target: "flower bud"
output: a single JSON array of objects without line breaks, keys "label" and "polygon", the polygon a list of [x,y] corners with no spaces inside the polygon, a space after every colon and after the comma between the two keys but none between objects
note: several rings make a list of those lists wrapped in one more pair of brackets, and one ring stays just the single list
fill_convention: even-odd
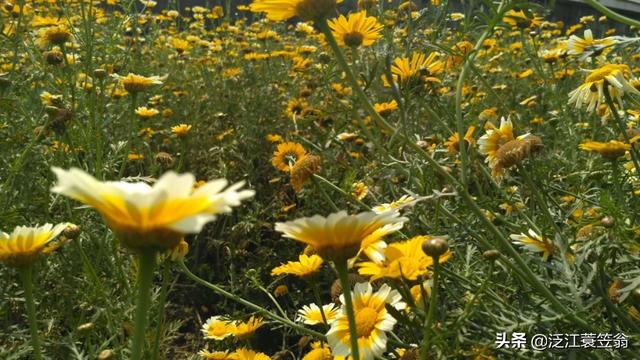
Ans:
[{"label": "flower bud", "polygon": [[499,251],[495,249],[491,249],[484,252],[483,253],[483,257],[488,260],[493,261],[499,258],[501,254],[500,251]]},{"label": "flower bud", "polygon": [[449,248],[447,240],[443,238],[435,237],[437,238],[432,238],[424,241],[422,245],[422,249],[426,255],[431,256],[429,257],[435,258],[439,257],[447,252]]}]

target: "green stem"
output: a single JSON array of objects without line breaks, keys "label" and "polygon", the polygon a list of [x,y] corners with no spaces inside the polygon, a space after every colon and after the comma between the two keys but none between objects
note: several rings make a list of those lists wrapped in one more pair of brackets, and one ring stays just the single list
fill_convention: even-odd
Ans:
[{"label": "green stem", "polygon": [[168,263],[164,263],[162,271],[162,285],[160,295],[158,302],[158,322],[154,338],[152,350],[152,354],[151,358],[154,360],[158,359],[159,348],[161,335],[164,327],[165,315],[164,310],[168,293],[169,281],[169,270],[170,268]]},{"label": "green stem", "polygon": [[24,290],[28,320],[31,334],[31,342],[33,350],[33,356],[34,360],[42,360],[41,346],[37,328],[37,322],[33,292],[33,265],[28,265],[19,269],[22,283]]},{"label": "green stem", "polygon": [[314,277],[309,280],[309,283],[312,289],[316,304],[318,305],[323,322],[325,325],[329,325],[324,311],[323,304],[315,277]]},{"label": "green stem", "polygon": [[138,257],[139,261],[138,278],[138,290],[134,323],[134,330],[131,349],[131,360],[139,360],[143,358],[143,353],[145,342],[145,334],[147,323],[147,316],[151,301],[151,294],[153,274],[156,260],[156,252],[151,250],[145,250]]},{"label": "green stem", "polygon": [[610,18],[621,23],[631,26],[640,27],[640,22],[636,20],[629,18],[611,10],[601,4],[596,0],[585,0],[586,3],[598,11]]},{"label": "green stem", "polygon": [[235,301],[256,311],[262,315],[273,320],[296,330],[307,335],[326,341],[326,337],[320,333],[304,327],[289,320],[272,313],[262,307],[242,298],[227,291],[198,277],[187,268],[183,261],[179,261],[178,264],[183,272],[190,278],[196,282],[231,300]]},{"label": "green stem", "polygon": [[428,358],[428,354],[431,346],[430,337],[431,339],[431,328],[433,323],[434,313],[437,307],[438,295],[438,286],[439,264],[439,256],[433,257],[434,267],[433,282],[429,304],[428,311],[423,330],[423,344],[420,353],[420,359],[425,360]]},{"label": "green stem", "polygon": [[347,260],[335,263],[335,269],[342,287],[344,298],[344,306],[346,310],[349,324],[351,347],[351,359],[356,360],[360,360],[358,345],[358,340],[356,323],[351,294],[351,287],[348,275]]}]

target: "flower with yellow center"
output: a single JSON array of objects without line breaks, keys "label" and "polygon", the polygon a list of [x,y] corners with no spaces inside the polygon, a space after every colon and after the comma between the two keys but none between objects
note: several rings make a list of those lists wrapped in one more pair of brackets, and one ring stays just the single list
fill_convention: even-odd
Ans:
[{"label": "flower with yellow center", "polygon": [[[402,86],[406,85],[412,79],[418,78],[424,83],[432,82],[435,83],[440,83],[440,80],[434,76],[443,72],[445,64],[441,61],[437,60],[439,55],[434,52],[428,55],[414,51],[411,58],[402,57],[396,58],[391,66],[391,71],[394,82],[398,83]],[[385,86],[390,86],[387,78],[383,75],[383,81]]]},{"label": "flower with yellow center", "polygon": [[320,268],[323,263],[323,259],[317,255],[313,255],[309,256],[302,253],[299,257],[299,261],[297,262],[290,261],[271,270],[271,276],[276,276],[284,274],[289,274],[294,275],[300,277],[306,277],[314,274],[318,272]]},{"label": "flower with yellow center", "polygon": [[206,339],[222,340],[229,336],[234,334],[235,330],[235,327],[233,323],[225,320],[222,320],[220,316],[214,316],[209,318],[203,326],[201,331]]},{"label": "flower with yellow center", "polygon": [[363,212],[356,215],[349,215],[345,210],[325,216],[318,215],[307,217],[284,223],[276,223],[275,230],[284,234],[284,236],[310,245],[316,250],[321,257],[337,262],[346,261],[357,254],[364,239],[386,224],[406,222],[407,218],[399,217],[399,212],[391,211],[378,214],[371,212]]},{"label": "flower with yellow center", "polygon": [[371,210],[379,214],[392,210],[395,211],[400,210],[406,207],[410,207],[416,204],[420,200],[408,195],[403,195],[401,198],[390,203],[384,203],[380,205],[373,207]]},{"label": "flower with yellow center", "polygon": [[[447,139],[444,144],[447,148],[449,154],[456,154],[459,150],[459,142],[460,144],[459,134],[456,132]],[[467,130],[464,137],[465,142],[470,145],[475,145],[476,141],[473,137],[473,134],[475,130],[475,126],[470,126]]]},{"label": "flower with yellow center", "polygon": [[403,227],[403,223],[398,223],[388,224],[378,229],[368,236],[362,241],[361,250],[370,260],[376,263],[381,263],[385,260],[384,252],[387,247],[387,243],[382,239],[386,236],[398,231]]},{"label": "flower with yellow center", "polygon": [[115,74],[112,76],[117,79],[127,92],[136,93],[141,92],[150,88],[156,85],[162,85],[164,78],[157,76],[146,77],[136,74],[130,73],[126,76],[122,76]]},{"label": "flower with yellow center", "polygon": [[249,349],[241,348],[242,349],[237,349],[235,355],[237,360],[271,360],[271,359],[268,355],[250,350]]},{"label": "flower with yellow center", "polygon": [[485,160],[493,169],[493,167],[497,160],[496,155],[501,146],[509,141],[514,140],[513,127],[511,120],[509,119],[502,118],[501,123],[499,128],[496,128],[492,123],[488,123],[489,128],[485,134],[478,141],[480,153],[486,156]]},{"label": "flower with yellow center", "polygon": [[382,116],[387,116],[393,112],[394,111],[398,109],[398,104],[395,99],[390,102],[382,103],[378,103],[374,104],[374,108],[376,112]]},{"label": "flower with yellow center", "polygon": [[571,35],[569,39],[566,43],[567,53],[574,56],[579,56],[580,60],[584,60],[590,56],[605,56],[612,50],[612,46],[617,43],[617,39],[613,37],[609,37],[601,39],[594,39],[591,29],[588,29],[584,31],[583,39],[575,35]]},{"label": "flower with yellow center", "polygon": [[40,45],[45,46],[49,44],[58,45],[63,45],[71,39],[72,35],[70,30],[64,25],[57,25],[53,26],[47,27],[40,30],[40,37],[39,41]]},{"label": "flower with yellow center", "polygon": [[[371,360],[382,355],[386,348],[387,337],[385,333],[392,330],[397,321],[387,310],[386,305],[402,311],[406,306],[397,290],[392,290],[387,284],[383,284],[375,294],[370,283],[357,283],[352,293],[358,344],[361,360]],[[351,339],[346,311],[342,311],[339,317],[331,323],[331,327],[327,334],[327,339],[332,350],[334,356],[349,356],[351,352]],[[344,294],[339,299],[344,303]]]},{"label": "flower with yellow center", "polygon": [[189,134],[192,128],[192,125],[184,124],[179,124],[179,125],[171,127],[171,131],[175,136],[180,137],[184,137]]},{"label": "flower with yellow center", "polygon": [[239,321],[234,324],[233,335],[240,340],[245,340],[249,338],[254,335],[254,334],[264,323],[262,318],[258,317],[251,316],[246,322],[241,322]]},{"label": "flower with yellow center", "polygon": [[587,151],[596,152],[605,158],[611,160],[615,160],[625,154],[631,148],[630,144],[629,144],[615,140],[607,142],[587,141],[579,145],[580,149]]},{"label": "flower with yellow center", "polygon": [[298,143],[292,142],[279,143],[276,150],[273,154],[272,160],[272,164],[279,170],[285,172],[290,172],[294,164],[299,161],[307,155],[306,151],[302,145]]},{"label": "flower with yellow center", "polygon": [[342,0],[255,0],[250,6],[251,12],[262,12],[266,13],[267,18],[274,21],[284,21],[296,16],[301,18],[306,21],[315,21],[327,17],[331,12],[335,10],[336,3],[342,2]]},{"label": "flower with yellow center", "polygon": [[[302,309],[298,310],[298,316],[296,320],[304,323],[310,325],[323,324],[324,322],[321,311],[319,306],[314,303],[308,305],[304,305]],[[327,321],[328,324],[335,320],[339,313],[339,308],[337,308],[335,304],[331,303],[332,304],[323,305],[322,310]]]},{"label": "flower with yellow center", "polygon": [[369,191],[369,189],[365,183],[361,182],[357,182],[352,184],[352,189],[351,193],[357,200],[361,200],[365,198]]},{"label": "flower with yellow center", "polygon": [[103,217],[108,225],[116,234],[124,246],[133,249],[144,249],[165,250],[174,247],[182,238],[184,234],[199,233],[205,224],[215,219],[217,214],[232,212],[232,207],[240,205],[241,201],[254,195],[254,190],[238,190],[245,184],[241,182],[227,187],[227,180],[221,179],[211,181],[193,191],[194,176],[190,174],[179,175],[173,172],[164,173],[152,187],[143,182],[101,182],[78,168],[67,170],[55,167],[52,169],[58,180],[52,191],[72,198],[96,209]]},{"label": "flower with yellow center", "polygon": [[148,108],[143,106],[144,107],[140,107],[136,108],[135,113],[140,117],[144,119],[147,119],[155,116],[159,114],[160,112],[156,109],[152,108]]},{"label": "flower with yellow center", "polygon": [[215,351],[211,352],[207,350],[202,350],[198,352],[198,354],[202,359],[209,360],[237,360],[238,356],[234,353],[230,353],[227,351]]},{"label": "flower with yellow center", "polygon": [[385,27],[378,22],[376,17],[371,16],[367,17],[366,11],[361,11],[356,13],[350,14],[346,17],[341,14],[337,19],[333,19],[328,22],[330,28],[339,45],[349,47],[370,46],[381,37],[380,31]]},{"label": "flower with yellow center", "polygon": [[544,261],[548,261],[551,256],[555,250],[555,246],[551,243],[544,239],[534,231],[530,229],[527,234],[522,233],[519,235],[515,234],[509,235],[515,244],[519,245],[528,250],[534,252],[542,252]]},{"label": "flower with yellow center", "polygon": [[62,223],[55,226],[51,224],[46,224],[42,226],[31,227],[21,226],[17,227],[9,234],[0,231],[0,262],[14,267],[27,266],[33,263],[40,254],[48,253],[47,249],[54,241],[69,225],[68,223]]},{"label": "flower with yellow center", "polygon": [[[426,255],[422,249],[422,244],[427,240],[431,238],[430,236],[416,236],[409,240],[390,244],[384,251],[384,261],[380,263],[372,262],[363,262],[358,264],[358,271],[360,275],[371,276],[371,280],[376,280],[384,277],[398,279],[403,278],[409,280],[417,280],[419,277],[428,272],[429,267],[433,266],[433,258]],[[447,252],[439,257],[439,263],[445,263],[452,255],[451,251],[447,249]]]},{"label": "flower with yellow center", "polygon": [[630,68],[626,65],[620,64],[607,64],[597,69],[592,70],[580,86],[569,93],[569,104],[574,104],[578,109],[586,104],[589,112],[593,111],[605,101],[605,85],[613,101],[614,99],[622,108],[622,97],[626,91],[640,96],[640,92],[631,85],[629,81],[631,74]]},{"label": "flower with yellow center", "polygon": [[302,360],[334,360],[334,358],[331,354],[331,350],[329,346],[325,343],[317,341],[311,344],[312,350],[303,357]]}]

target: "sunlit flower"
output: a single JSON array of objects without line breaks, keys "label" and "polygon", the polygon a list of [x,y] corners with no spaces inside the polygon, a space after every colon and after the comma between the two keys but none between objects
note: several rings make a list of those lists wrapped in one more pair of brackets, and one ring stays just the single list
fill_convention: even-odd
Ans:
[{"label": "sunlit flower", "polygon": [[378,229],[387,224],[406,222],[406,218],[400,217],[398,212],[392,211],[379,214],[372,212],[365,212],[350,216],[345,210],[325,216],[317,215],[283,223],[276,223],[275,227],[276,231],[282,232],[284,236],[311,245],[321,257],[335,261],[344,261],[356,255],[364,239]]},{"label": "sunlit flower", "polygon": [[579,145],[580,149],[587,151],[596,152],[605,158],[610,160],[614,160],[624,155],[626,151],[630,150],[631,145],[626,143],[615,140],[607,142],[587,141]]},{"label": "sunlit flower", "polygon": [[150,118],[155,116],[159,114],[160,112],[156,109],[152,108],[148,108],[143,106],[144,107],[140,107],[136,108],[135,113],[140,117],[144,119]]},{"label": "sunlit flower", "polygon": [[[403,57],[399,58],[396,58],[391,66],[391,71],[394,82],[404,85],[410,80],[417,78],[425,83],[430,82],[439,83],[441,80],[434,76],[442,73],[444,69],[444,63],[438,59],[438,54],[433,52],[428,55],[418,52],[414,52],[410,58]],[[383,81],[386,86],[390,86],[386,76],[383,76]]]},{"label": "sunlit flower", "polygon": [[612,100],[617,101],[622,108],[622,97],[625,92],[636,94],[640,94],[629,82],[631,74],[630,68],[626,65],[616,64],[607,64],[597,69],[592,70],[581,85],[569,94],[569,104],[574,104],[578,108],[587,105],[587,111],[592,112],[605,101],[605,96],[604,91],[606,85]]},{"label": "sunlit flower", "polygon": [[69,225],[68,223],[62,223],[57,225],[47,224],[35,227],[18,226],[9,234],[0,231],[0,262],[10,266],[24,266],[29,265],[35,261],[40,254],[48,253],[47,249],[56,239]]},{"label": "sunlit flower", "polygon": [[384,254],[388,244],[383,240],[385,236],[396,232],[403,228],[403,223],[394,223],[392,224],[388,224],[378,229],[369,235],[362,241],[361,250],[370,260],[376,263],[381,263],[386,259]]},{"label": "sunlit flower", "polygon": [[400,198],[390,203],[384,203],[380,205],[373,207],[372,211],[379,214],[392,210],[400,210],[406,207],[410,207],[416,204],[420,200],[408,195],[404,195]]},{"label": "sunlit flower", "polygon": [[[362,262],[357,265],[359,274],[369,276],[374,280],[384,277],[398,279],[403,278],[409,280],[416,280],[422,275],[426,273],[433,264],[433,258],[426,255],[422,249],[422,244],[432,237],[426,236],[416,236],[409,240],[390,244],[384,251],[384,261],[380,263],[372,262]],[[440,264],[446,262],[452,255],[451,251],[447,250],[439,259]]]},{"label": "sunlit flower", "polygon": [[390,102],[382,103],[378,103],[374,104],[374,108],[376,112],[382,116],[386,116],[398,109],[398,104],[395,99]]},{"label": "sunlit flower", "polygon": [[302,360],[332,360],[337,359],[332,356],[330,347],[324,342],[317,341],[311,344],[312,350],[303,357]]},{"label": "sunlit flower", "polygon": [[509,235],[515,244],[519,245],[528,250],[534,252],[542,252],[544,261],[548,261],[551,256],[555,250],[555,246],[551,243],[544,239],[534,231],[530,229],[527,234],[522,233],[519,235],[515,234]]},{"label": "sunlit flower", "polygon": [[[354,288],[352,294],[356,331],[358,338],[358,346],[360,354],[362,360],[371,360],[382,355],[386,349],[387,336],[386,332],[391,331],[397,321],[387,310],[386,305],[401,311],[406,306],[397,290],[392,290],[387,284],[383,284],[375,294],[370,283],[357,283]],[[340,316],[331,323],[331,327],[327,334],[327,339],[332,350],[334,356],[349,356],[351,352],[351,340],[346,310],[342,310]],[[339,299],[344,303],[344,294]]]},{"label": "sunlit flower", "polygon": [[254,190],[238,190],[245,184],[241,182],[227,187],[228,181],[223,179],[211,181],[192,192],[195,177],[190,174],[179,175],[173,172],[166,173],[151,186],[143,182],[101,182],[78,168],[66,169],[52,168],[58,180],[52,191],[69,197],[95,208],[100,213],[111,228],[118,236],[124,246],[135,249],[151,248],[161,250],[172,248],[181,240],[184,234],[199,233],[205,224],[215,219],[216,214],[231,212],[232,207],[240,205],[241,201],[254,195]]},{"label": "sunlit flower", "polygon": [[357,182],[352,184],[352,194],[357,200],[361,200],[365,198],[369,191],[369,188],[362,182]]},{"label": "sunlit flower", "polygon": [[192,127],[192,125],[183,124],[179,124],[179,125],[171,127],[171,131],[175,136],[180,137],[185,137],[191,131]]},{"label": "sunlit flower", "polygon": [[329,25],[338,44],[342,46],[352,47],[365,46],[371,46],[375,41],[381,37],[380,31],[385,27],[378,22],[376,17],[371,16],[367,17],[366,11],[360,11],[360,12],[349,14],[348,17],[341,15],[337,18],[329,21]]},{"label": "sunlit flower", "polygon": [[233,335],[235,331],[235,325],[231,322],[224,320],[219,316],[214,316],[209,318],[203,326],[201,331],[206,339],[222,340],[229,336]]},{"label": "sunlit flower", "polygon": [[271,276],[276,276],[284,274],[289,274],[294,275],[300,277],[306,277],[314,274],[318,272],[320,268],[323,263],[323,259],[319,255],[314,255],[308,256],[304,254],[299,256],[299,261],[296,262],[290,261],[271,270]]},{"label": "sunlit flower", "polygon": [[263,326],[264,323],[262,318],[258,317],[251,316],[246,322],[235,322],[233,331],[233,335],[240,340],[244,340],[249,338],[254,335],[254,334],[259,328]]},{"label": "sunlit flower", "polygon": [[478,141],[480,153],[486,156],[485,161],[493,168],[497,160],[496,155],[500,147],[506,143],[514,139],[512,120],[508,119],[502,118],[501,123],[499,128],[495,127],[492,123],[488,123],[490,128],[486,132]]},{"label": "sunlit flower", "polygon": [[276,150],[273,154],[272,161],[273,166],[274,166],[281,171],[290,172],[293,165],[298,161],[299,161],[306,156],[306,151],[302,145],[298,143],[293,142],[279,143]]},{"label": "sunlit flower", "polygon": [[588,29],[584,31],[583,39],[575,35],[571,35],[566,44],[566,46],[569,55],[579,56],[581,60],[583,60],[590,56],[605,56],[612,50],[612,46],[617,43],[616,39],[611,37],[600,39],[594,39],[591,29]]},{"label": "sunlit flower", "polygon": [[56,25],[47,27],[40,30],[40,44],[43,45],[51,44],[56,45],[63,45],[71,39],[72,35],[71,31],[64,25]]},{"label": "sunlit flower", "polygon": [[114,78],[118,79],[127,92],[134,93],[141,92],[155,85],[163,85],[163,78],[156,76],[146,77],[130,73],[126,76],[122,76],[114,74]]},{"label": "sunlit flower", "polygon": [[271,358],[267,355],[263,353],[256,352],[252,350],[241,348],[242,349],[237,349],[235,355],[237,360],[271,360]]},{"label": "sunlit flower", "polygon": [[[298,317],[295,319],[308,325],[313,325],[320,324],[324,323],[320,308],[317,304],[313,303],[309,305],[304,305],[302,309],[298,310]],[[327,323],[331,323],[338,315],[340,310],[335,304],[331,303],[326,305],[323,305],[322,310],[327,321]]]},{"label": "sunlit flower", "polygon": [[[447,139],[444,143],[447,149],[450,154],[456,154],[459,150],[459,144],[460,140],[459,138],[459,134],[456,132]],[[473,134],[475,130],[475,126],[470,126],[467,130],[464,137],[465,142],[470,145],[475,145],[476,141],[473,137]]]}]

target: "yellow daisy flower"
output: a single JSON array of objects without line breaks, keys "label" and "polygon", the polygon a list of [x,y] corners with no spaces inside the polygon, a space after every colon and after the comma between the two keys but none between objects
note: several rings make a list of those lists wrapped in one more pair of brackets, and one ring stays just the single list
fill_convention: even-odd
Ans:
[{"label": "yellow daisy flower", "polygon": [[201,331],[206,339],[222,340],[229,336],[234,334],[235,330],[235,327],[233,323],[225,320],[222,320],[220,316],[214,316],[209,318],[203,326]]},{"label": "yellow daisy flower", "polygon": [[607,142],[588,141],[579,145],[580,149],[587,151],[596,152],[605,158],[610,160],[614,160],[624,155],[626,151],[630,150],[631,147],[630,144],[614,140]]},{"label": "yellow daisy flower", "polygon": [[567,53],[570,55],[579,56],[580,59],[583,60],[592,55],[599,56],[605,56],[612,50],[612,46],[617,43],[616,39],[611,37],[600,39],[594,39],[591,29],[584,30],[583,39],[575,35],[571,35],[569,39],[566,43]]},{"label": "yellow daisy flower", "polygon": [[[411,79],[418,78],[423,82],[433,82],[438,83],[441,81],[434,76],[443,72],[445,64],[437,59],[439,55],[434,52],[428,55],[414,51],[411,58],[401,57],[395,59],[391,67],[391,71],[394,82],[404,85]],[[385,76],[383,76],[383,81],[385,86],[391,86]]]},{"label": "yellow daisy flower", "polygon": [[175,136],[180,137],[185,137],[191,131],[192,127],[192,125],[184,124],[179,124],[179,125],[171,127],[171,131]]},{"label": "yellow daisy flower", "polygon": [[349,215],[345,210],[325,216],[317,215],[283,223],[276,223],[275,230],[284,234],[284,236],[310,245],[316,250],[321,257],[335,261],[345,261],[357,254],[364,239],[378,229],[387,224],[405,222],[407,218],[399,217],[399,212],[391,211],[378,214],[371,212],[363,212],[356,215]]},{"label": "yellow daisy flower", "polygon": [[[309,305],[304,305],[302,309],[298,310],[298,316],[296,320],[305,324],[310,325],[322,324],[324,323],[320,309],[319,305],[313,303]],[[339,313],[339,308],[335,304],[331,303],[332,304],[323,305],[322,310],[323,311],[328,324],[329,323],[336,319]]]},{"label": "yellow daisy flower", "polygon": [[235,355],[237,360],[271,360],[271,358],[267,355],[263,353],[259,353],[248,349],[242,348],[241,349],[237,349]]},{"label": "yellow daisy flower", "polygon": [[331,350],[329,346],[325,343],[317,341],[311,344],[312,350],[303,357],[302,360],[330,360],[335,359],[331,355]]},{"label": "yellow daisy flower", "polygon": [[159,114],[160,112],[156,109],[152,108],[148,108],[143,106],[144,107],[140,107],[136,108],[135,113],[140,117],[144,119],[147,119],[155,116]]},{"label": "yellow daisy flower", "polygon": [[[380,263],[372,262],[363,262],[358,264],[358,271],[360,275],[371,276],[371,280],[376,280],[384,277],[398,279],[403,278],[409,280],[416,280],[421,276],[427,272],[429,267],[433,266],[433,261],[432,257],[426,255],[422,249],[422,243],[432,237],[426,236],[416,236],[409,240],[390,244],[384,251],[384,261]],[[451,251],[449,250],[438,259],[440,263],[446,262],[452,255]]]},{"label": "yellow daisy flower", "polygon": [[206,223],[215,219],[216,214],[231,212],[232,207],[240,205],[241,201],[254,195],[254,190],[238,190],[245,184],[241,182],[227,187],[227,180],[221,179],[210,181],[193,192],[194,176],[190,174],[179,175],[173,172],[164,173],[152,187],[143,182],[101,182],[78,168],[67,170],[56,167],[52,168],[58,180],[52,191],[69,197],[95,208],[103,217],[108,225],[118,236],[124,246],[134,249],[152,248],[158,250],[165,250],[173,247],[181,240],[184,234],[198,233]]},{"label": "yellow daisy flower", "polygon": [[[387,284],[383,284],[375,294],[370,283],[357,283],[354,288],[352,294],[358,340],[358,344],[361,360],[371,360],[382,355],[386,348],[387,337],[385,333],[392,330],[397,320],[386,310],[386,304],[398,310],[403,310],[406,306],[397,290],[392,290]],[[331,323],[331,327],[327,334],[327,339],[332,350],[334,356],[349,356],[351,352],[351,339],[346,311],[343,310],[338,318]],[[344,303],[344,294],[339,299]]]},{"label": "yellow daisy flower", "polygon": [[306,277],[314,274],[318,272],[320,268],[323,263],[323,259],[317,255],[313,255],[309,256],[304,254],[300,254],[298,262],[294,262],[290,261],[271,270],[271,276],[276,276],[284,274],[289,274],[294,275],[300,277]]},{"label": "yellow daisy flower", "polygon": [[631,85],[629,81],[631,74],[630,68],[626,65],[618,64],[607,64],[599,68],[591,71],[583,83],[576,89],[569,93],[569,104],[574,104],[578,109],[586,104],[589,112],[593,111],[605,101],[604,88],[606,86],[612,99],[618,102],[622,108],[622,96],[627,92],[640,95],[640,92]]},{"label": "yellow daisy flower", "polygon": [[162,85],[164,78],[157,76],[146,77],[136,74],[130,73],[126,76],[122,76],[115,74],[112,77],[117,78],[127,92],[134,93],[141,92],[153,86],[158,85]]},{"label": "yellow daisy flower", "polygon": [[519,245],[528,250],[535,252],[542,252],[544,261],[548,261],[551,256],[555,250],[555,246],[551,243],[544,239],[534,231],[530,229],[527,234],[521,233],[520,235],[516,234],[509,235],[515,244]]},{"label": "yellow daisy flower", "polygon": [[480,153],[486,156],[485,160],[492,168],[497,160],[496,154],[502,145],[514,139],[512,120],[508,119],[502,118],[501,123],[499,128],[496,128],[492,123],[488,123],[489,127],[485,135],[482,136],[478,141]]},{"label": "yellow daisy flower", "polygon": [[276,150],[273,154],[272,161],[273,166],[274,166],[281,171],[286,172],[290,172],[293,165],[298,161],[299,161],[306,156],[306,151],[302,145],[298,143],[293,142],[279,143]]},{"label": "yellow daisy flower", "polygon": [[380,31],[385,27],[378,22],[376,17],[367,17],[366,11],[361,11],[356,13],[350,14],[346,17],[342,14],[336,19],[330,20],[328,24],[336,40],[340,46],[352,47],[367,46],[373,45],[375,41],[381,37]]},{"label": "yellow daisy flower", "polygon": [[234,324],[233,335],[240,340],[244,340],[249,338],[254,335],[254,334],[259,328],[263,326],[264,323],[262,318],[258,317],[251,316],[246,322],[237,322]]},{"label": "yellow daisy flower", "polygon": [[22,266],[29,265],[35,261],[40,254],[47,253],[47,247],[70,225],[67,223],[63,223],[56,225],[48,224],[34,227],[18,226],[9,234],[0,231],[0,262],[10,266]]}]

